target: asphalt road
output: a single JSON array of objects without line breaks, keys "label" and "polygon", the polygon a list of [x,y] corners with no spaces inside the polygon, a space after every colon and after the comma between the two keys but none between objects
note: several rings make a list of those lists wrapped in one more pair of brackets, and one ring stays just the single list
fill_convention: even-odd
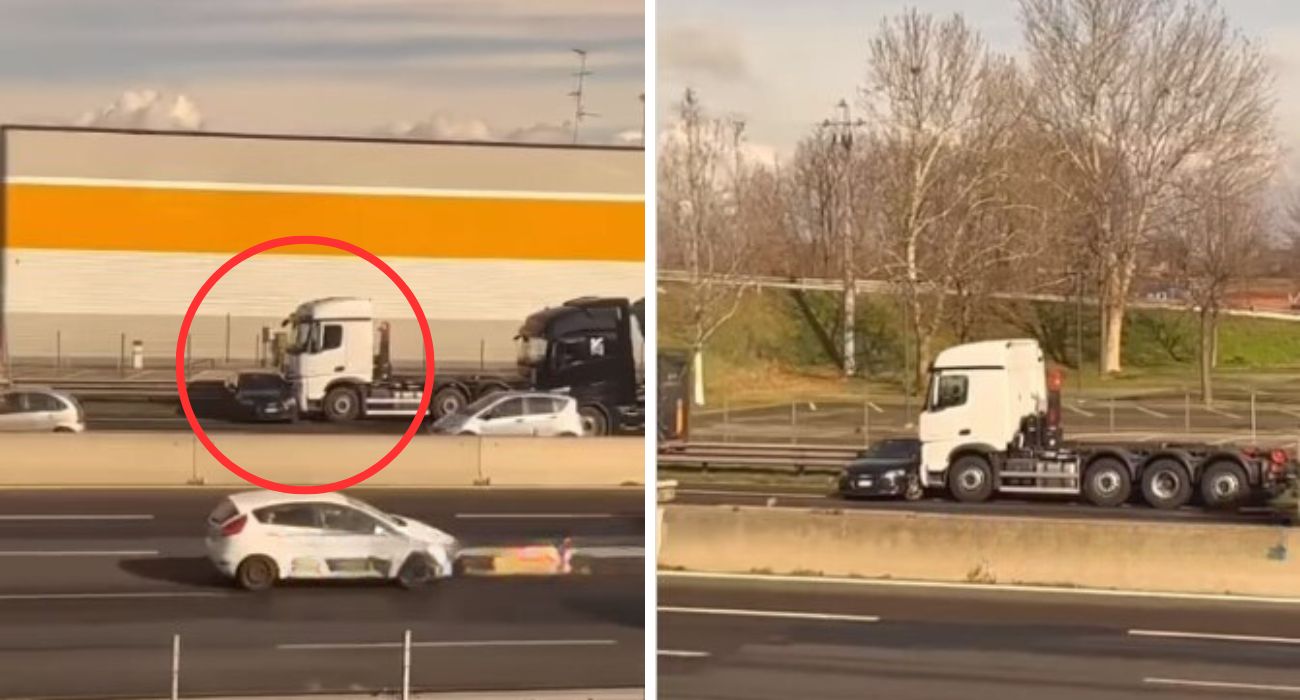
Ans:
[{"label": "asphalt road", "polygon": [[658,641],[659,698],[681,700],[784,700],[788,698],[912,700],[995,698],[1002,700],[1149,700],[1157,698],[1248,698],[1295,697],[1300,691],[1300,604],[1276,604],[904,586],[895,584],[766,582],[672,577],[660,578]]},{"label": "asphalt road", "polygon": [[[643,680],[644,586],[640,560],[580,577],[468,577],[446,581],[426,591],[407,592],[388,585],[292,585],[260,595],[233,590],[205,561],[201,539],[206,516],[223,492],[215,490],[53,490],[49,491],[0,491],[0,697],[158,697],[169,693],[173,634],[181,637],[181,692],[191,695],[377,691],[401,685],[401,638],[410,629],[413,641],[412,686],[432,690],[488,690],[642,686]],[[468,546],[508,546],[552,542],[571,536],[579,552],[592,547],[632,551],[643,544],[644,517],[640,492],[413,491],[357,489],[352,494],[382,508],[423,520],[461,537]]]},{"label": "asphalt road", "polygon": [[1247,507],[1235,512],[1210,511],[1193,505],[1170,511],[1157,510],[1141,504],[1124,505],[1118,508],[1099,508],[1084,502],[1060,497],[1019,498],[1000,496],[989,502],[976,504],[962,503],[936,496],[910,502],[900,498],[844,499],[827,488],[691,482],[689,475],[663,477],[679,480],[674,503],[701,505],[781,506],[820,509],[856,509],[940,513],[966,515],[1125,520],[1142,521],[1253,524],[1276,524],[1282,521],[1281,515],[1266,506]]}]

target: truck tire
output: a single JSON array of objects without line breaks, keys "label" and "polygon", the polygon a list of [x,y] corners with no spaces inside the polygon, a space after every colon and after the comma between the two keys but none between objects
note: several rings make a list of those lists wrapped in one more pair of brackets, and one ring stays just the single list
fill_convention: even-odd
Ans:
[{"label": "truck tire", "polygon": [[431,411],[435,420],[455,413],[462,409],[467,403],[467,396],[462,390],[455,386],[446,386],[436,391],[431,401]]},{"label": "truck tire", "polygon": [[359,392],[351,386],[338,386],[328,391],[323,404],[323,411],[326,418],[331,422],[341,423],[356,420],[361,414],[361,400]]},{"label": "truck tire", "polygon": [[604,411],[598,406],[580,406],[579,411],[585,435],[590,436],[604,436],[609,434],[609,421]]},{"label": "truck tire", "polygon": [[1176,460],[1166,458],[1157,460],[1149,465],[1142,473],[1142,490],[1145,501],[1154,508],[1165,510],[1177,509],[1188,503],[1194,493],[1188,471]]},{"label": "truck tire", "polygon": [[1213,463],[1203,473],[1200,482],[1200,491],[1206,506],[1213,509],[1230,510],[1237,508],[1247,500],[1250,488],[1245,471],[1238,464],[1225,460]]},{"label": "truck tire", "polygon": [[991,467],[987,459],[978,455],[966,455],[957,459],[949,468],[948,487],[955,500],[968,503],[984,502],[990,498],[994,490],[993,475]]},{"label": "truck tire", "polygon": [[1083,491],[1086,500],[1093,505],[1101,507],[1116,507],[1123,504],[1130,498],[1132,490],[1131,477],[1125,465],[1118,459],[1111,457],[1104,457],[1096,460],[1089,465],[1085,472]]}]

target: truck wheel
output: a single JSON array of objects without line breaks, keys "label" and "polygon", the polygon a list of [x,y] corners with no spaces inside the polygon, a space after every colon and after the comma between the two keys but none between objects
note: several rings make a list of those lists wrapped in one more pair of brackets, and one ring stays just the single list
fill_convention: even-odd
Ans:
[{"label": "truck wheel", "polygon": [[355,389],[349,386],[340,386],[332,389],[327,393],[323,405],[324,414],[330,422],[348,422],[357,419],[361,412],[361,406],[359,394]]},{"label": "truck wheel", "polygon": [[1201,478],[1201,494],[1207,507],[1217,509],[1234,509],[1246,500],[1249,488],[1245,471],[1237,464],[1227,461],[1221,461],[1208,466]]},{"label": "truck wheel", "polygon": [[1142,474],[1142,489],[1144,498],[1149,505],[1155,508],[1167,510],[1175,509],[1187,504],[1193,493],[1189,475],[1180,463],[1171,459],[1160,459],[1148,466]]},{"label": "truck wheel", "polygon": [[970,503],[982,502],[988,500],[992,494],[994,489],[992,470],[987,459],[977,455],[965,455],[950,466],[948,483],[950,492],[958,501]]},{"label": "truck wheel", "polygon": [[1118,459],[1106,457],[1095,461],[1086,469],[1083,491],[1085,497],[1091,504],[1101,507],[1116,507],[1126,502],[1130,498],[1132,487],[1131,478],[1125,465]]},{"label": "truck wheel", "polygon": [[464,392],[454,386],[448,386],[436,391],[431,402],[431,409],[435,420],[460,411],[467,403],[467,398]]},{"label": "truck wheel", "polygon": [[273,560],[267,557],[259,555],[255,555],[246,558],[241,562],[236,571],[236,581],[241,588],[250,591],[262,591],[271,588],[275,583],[278,577],[278,568]]},{"label": "truck wheel", "polygon": [[583,426],[584,434],[590,436],[606,436],[609,432],[609,422],[603,410],[595,406],[584,406],[579,409],[579,413]]}]

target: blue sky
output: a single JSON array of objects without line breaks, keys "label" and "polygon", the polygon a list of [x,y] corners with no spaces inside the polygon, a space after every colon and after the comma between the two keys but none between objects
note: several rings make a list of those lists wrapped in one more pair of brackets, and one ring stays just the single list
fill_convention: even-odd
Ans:
[{"label": "blue sky", "polygon": [[152,90],[167,98],[184,94],[198,106],[206,126],[216,129],[326,133],[370,132],[397,123],[484,123],[496,132],[562,123],[572,115],[573,46],[590,51],[588,109],[601,115],[588,122],[593,135],[640,128],[644,67],[644,14],[641,0],[0,0],[0,121],[67,121],[108,106],[127,90]]},{"label": "blue sky", "polygon": [[[1021,43],[1016,0],[921,0],[911,3],[882,0],[806,0],[797,3],[774,0],[657,0],[658,110],[661,125],[687,85],[696,88],[706,105],[718,112],[744,116],[752,141],[761,148],[785,154],[812,125],[827,117],[841,98],[853,99],[865,75],[867,41],[882,19],[913,7],[942,16],[960,11],[993,48],[1014,53]],[[1230,0],[1221,3],[1238,30],[1264,43],[1277,72],[1278,121],[1281,138],[1294,155],[1300,148],[1300,131],[1289,126],[1300,120],[1300,3],[1293,0]]]}]

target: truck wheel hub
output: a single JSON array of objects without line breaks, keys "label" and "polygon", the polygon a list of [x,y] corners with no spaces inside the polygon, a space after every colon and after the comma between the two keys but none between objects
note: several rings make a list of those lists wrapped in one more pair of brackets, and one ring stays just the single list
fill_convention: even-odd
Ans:
[{"label": "truck wheel hub", "polygon": [[1163,499],[1172,497],[1177,489],[1179,484],[1178,477],[1168,472],[1163,472],[1155,477],[1152,482],[1152,491],[1159,497]]},{"label": "truck wheel hub", "polygon": [[978,470],[971,469],[964,472],[961,476],[961,483],[964,488],[971,490],[978,488],[983,484],[984,480],[983,473]]},{"label": "truck wheel hub", "polygon": [[1213,493],[1221,497],[1228,497],[1236,495],[1241,488],[1236,477],[1230,474],[1223,474],[1218,476],[1212,481],[1211,486]]},{"label": "truck wheel hub", "polygon": [[1094,484],[1099,492],[1106,494],[1112,494],[1118,491],[1120,486],[1120,479],[1114,472],[1106,471],[1097,475],[1094,480]]}]

